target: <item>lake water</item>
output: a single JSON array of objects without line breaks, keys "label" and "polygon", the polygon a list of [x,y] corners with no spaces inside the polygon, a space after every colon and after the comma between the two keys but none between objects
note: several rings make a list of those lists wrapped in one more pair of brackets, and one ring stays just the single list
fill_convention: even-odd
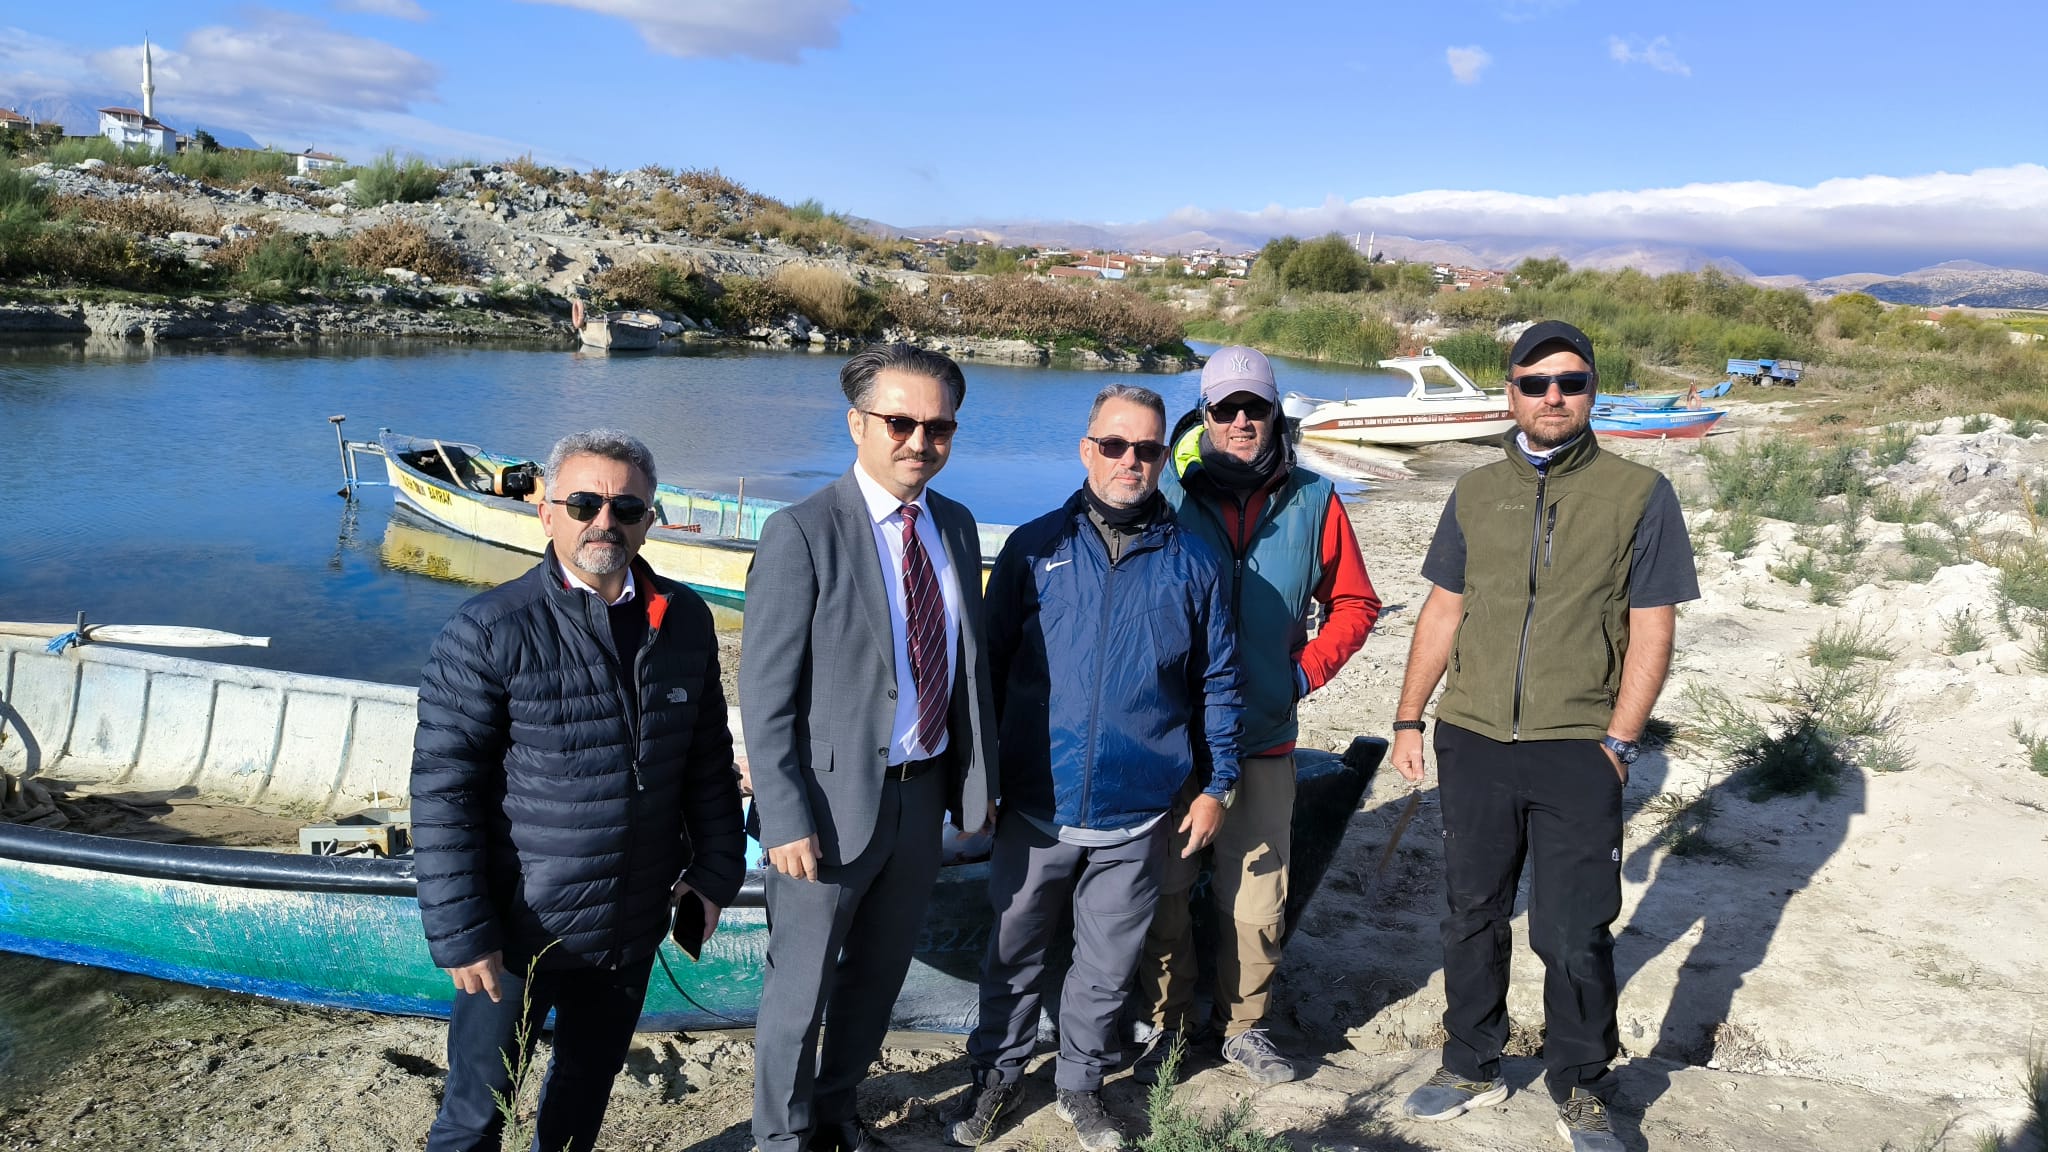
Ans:
[{"label": "lake water", "polygon": [[[82,610],[96,622],[190,625],[272,637],[271,648],[211,650],[207,657],[312,673],[412,684],[431,639],[462,600],[531,566],[531,558],[392,519],[390,489],[367,487],[353,508],[337,496],[341,476],[329,415],[346,414],[350,439],[371,439],[381,426],[540,459],[558,435],[601,424],[627,428],[650,444],[665,481],[701,488],[786,500],[803,497],[842,473],[852,458],[836,376],[843,355],[757,351],[617,357],[535,349],[422,344],[228,350],[69,345],[0,345],[0,590],[0,619],[64,621]],[[970,364],[960,435],[937,488],[969,505],[983,522],[1018,523],[1058,505],[1081,480],[1076,448],[1090,397],[1111,378],[1135,378],[1161,392],[1175,417],[1196,403],[1198,375],[1144,376]],[[1386,375],[1286,362],[1281,386],[1325,397],[1387,390]]]}]

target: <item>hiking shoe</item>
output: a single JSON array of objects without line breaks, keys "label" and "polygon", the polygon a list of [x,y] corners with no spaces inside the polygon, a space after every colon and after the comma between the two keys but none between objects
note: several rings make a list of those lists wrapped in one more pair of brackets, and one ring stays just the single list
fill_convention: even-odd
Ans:
[{"label": "hiking shoe", "polygon": [[1575,1152],[1623,1152],[1623,1145],[1612,1132],[1605,1102],[1575,1087],[1566,1102],[1560,1107],[1557,1130]]},{"label": "hiking shoe", "polygon": [[965,1147],[976,1147],[990,1138],[999,1118],[1014,1105],[1021,1093],[1020,1084],[984,1083],[978,1079],[969,1085],[965,1093],[950,1103],[941,1116],[945,1137],[951,1143]]},{"label": "hiking shoe", "polygon": [[1086,1152],[1117,1152],[1123,1147],[1124,1137],[1120,1127],[1104,1108],[1099,1092],[1059,1089],[1056,1096],[1055,1113],[1074,1128],[1081,1148]]},{"label": "hiking shoe", "polygon": [[1509,1089],[1503,1080],[1476,1082],[1466,1081],[1446,1069],[1440,1068],[1430,1079],[1409,1094],[1402,1106],[1404,1115],[1412,1119],[1435,1122],[1452,1119],[1473,1109],[1500,1103],[1508,1098]]},{"label": "hiking shoe", "polygon": [[[1135,1083],[1150,1085],[1158,1082],[1164,1065],[1175,1045],[1180,1043],[1180,1032],[1172,1029],[1155,1029],[1145,1048],[1132,1067],[1132,1077]],[[1185,1071],[1189,1051],[1183,1047],[1181,1071]]]},{"label": "hiking shoe", "polygon": [[1220,1051],[1224,1059],[1237,1066],[1256,1082],[1269,1085],[1289,1082],[1298,1078],[1299,1073],[1294,1064],[1277,1050],[1264,1028],[1254,1028],[1224,1041]]}]

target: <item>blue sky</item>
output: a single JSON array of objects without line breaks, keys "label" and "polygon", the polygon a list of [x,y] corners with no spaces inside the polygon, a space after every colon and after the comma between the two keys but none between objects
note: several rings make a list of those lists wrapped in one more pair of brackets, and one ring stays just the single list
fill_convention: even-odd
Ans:
[{"label": "blue sky", "polygon": [[2019,263],[2048,261],[2048,185],[2039,89],[2048,5],[1724,0],[1713,5],[1552,0],[1439,0],[1423,3],[851,3],[846,0],[335,0],[257,4],[184,0],[176,6],[109,0],[88,5],[13,5],[0,19],[0,105],[134,101],[133,54],[145,27],[159,48],[157,111],[169,123],[235,126],[266,142],[362,155],[382,147],[493,160],[522,152],[580,166],[713,166],[764,191],[902,225],[990,220],[1173,221],[1299,231],[1359,227],[1415,235],[1545,236],[1709,247],[1782,263],[1955,256]]}]

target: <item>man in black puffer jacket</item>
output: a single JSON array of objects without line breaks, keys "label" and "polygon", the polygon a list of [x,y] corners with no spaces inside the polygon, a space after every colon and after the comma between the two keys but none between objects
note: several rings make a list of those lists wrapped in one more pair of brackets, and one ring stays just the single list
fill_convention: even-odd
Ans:
[{"label": "man in black puffer jacket", "polygon": [[623,433],[599,430],[563,438],[550,453],[540,517],[551,543],[540,564],[520,578],[465,603],[439,636],[422,673],[411,789],[419,901],[430,952],[456,983],[443,1103],[427,1140],[430,1152],[498,1148],[501,1123],[494,1094],[508,1094],[523,1009],[530,1044],[550,1008],[556,1012],[555,1050],[536,1120],[538,1147],[591,1149],[641,1008],[653,959],[677,901],[710,932],[742,883],[745,837],[711,617],[695,592],[655,574],[637,555],[651,525],[656,469],[645,445]]}]

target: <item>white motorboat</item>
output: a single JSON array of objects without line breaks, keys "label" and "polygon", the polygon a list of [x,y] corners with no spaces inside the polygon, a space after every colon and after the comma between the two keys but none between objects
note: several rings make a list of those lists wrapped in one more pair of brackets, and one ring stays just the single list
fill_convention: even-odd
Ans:
[{"label": "white motorboat", "polygon": [[[1405,395],[1325,401],[1301,413],[1299,426],[1302,437],[1344,444],[1414,446],[1443,442],[1494,439],[1515,426],[1504,394],[1483,391],[1447,360],[1426,348],[1422,356],[1400,357],[1378,361],[1379,367],[1406,375],[1410,383]],[[1290,394],[1282,408],[1299,409],[1306,405],[1288,402],[1308,399]]]}]

